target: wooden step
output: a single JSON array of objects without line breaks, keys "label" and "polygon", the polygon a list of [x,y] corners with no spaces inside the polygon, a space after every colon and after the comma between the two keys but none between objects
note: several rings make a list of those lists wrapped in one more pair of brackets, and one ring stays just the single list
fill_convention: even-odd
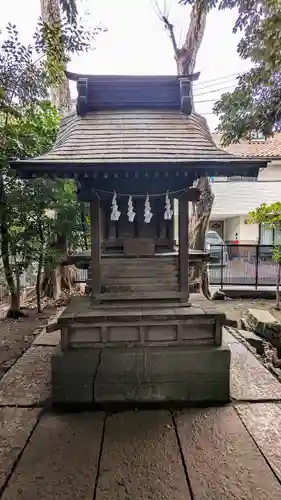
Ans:
[{"label": "wooden step", "polygon": [[133,277],[126,277],[122,276],[124,277],[103,277],[102,280],[102,284],[106,285],[109,284],[126,284],[130,285],[139,284],[139,285],[144,284],[161,284],[165,287],[165,284],[177,284],[179,279],[175,276],[167,276],[166,275],[164,279],[157,277],[144,277],[142,276],[137,278]]},{"label": "wooden step", "polygon": [[[102,273],[102,279],[111,279],[128,278],[128,279],[132,278],[136,279],[143,278],[150,279],[163,280],[171,278],[176,278],[180,275],[179,274],[178,270],[166,272],[156,272],[147,270],[143,270],[143,272],[129,272],[129,271],[117,273],[118,272],[110,272],[106,273],[106,272]],[[92,278],[93,276],[91,272],[87,274],[88,278]]]},{"label": "wooden step", "polygon": [[119,265],[116,264],[102,263],[101,266],[102,269],[144,269],[142,268],[151,269],[162,269],[177,268],[179,263],[175,263],[171,262],[172,263],[151,264],[142,263],[134,264],[129,264],[123,263]]},{"label": "wooden step", "polygon": [[115,302],[129,301],[127,300],[134,301],[140,301],[161,300],[161,301],[165,300],[169,301],[170,300],[180,300],[181,295],[180,291],[153,291],[149,292],[139,292],[131,293],[133,292],[119,293],[106,293],[96,294],[93,298],[97,300],[103,302],[111,301]]},{"label": "wooden step", "polygon": [[[118,274],[129,273],[140,274],[140,275],[144,272],[148,272],[152,274],[157,273],[159,274],[177,272],[178,270],[178,266],[167,266],[162,268],[154,267],[148,267],[145,266],[141,267],[119,267],[121,268],[113,267],[102,267],[101,270],[102,274],[106,275],[113,274],[111,275]],[[90,267],[89,272],[93,271]]]},{"label": "wooden step", "polygon": [[[124,284],[111,284],[105,285],[106,289],[106,293],[118,293],[120,290],[120,293],[125,292],[144,292],[142,293],[157,291],[162,291],[163,289],[166,291],[175,291],[179,290],[179,284],[162,284],[164,283],[157,284],[153,283],[149,284],[142,284],[134,283],[130,285]],[[91,286],[90,282],[88,285]]]},{"label": "wooden step", "polygon": [[172,262],[176,262],[178,260],[178,256],[176,254],[175,256],[159,257],[152,256],[150,257],[124,257],[126,256],[120,257],[110,257],[106,258],[104,257],[102,258],[102,262],[108,262],[115,263],[119,264],[123,262],[130,263],[140,263],[140,262],[149,264],[152,263]]}]

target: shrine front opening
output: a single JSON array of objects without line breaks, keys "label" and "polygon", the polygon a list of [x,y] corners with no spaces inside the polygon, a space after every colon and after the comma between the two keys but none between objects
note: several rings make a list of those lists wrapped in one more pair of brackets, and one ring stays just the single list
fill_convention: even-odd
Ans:
[{"label": "shrine front opening", "polygon": [[[70,256],[67,261],[88,269],[87,296],[73,297],[56,324],[61,331],[61,344],[52,358],[52,398],[54,403],[151,403],[176,401],[190,404],[227,403],[229,399],[230,350],[222,342],[222,327],[226,317],[200,301],[190,301],[189,267],[209,257],[206,252],[188,250],[188,211],[191,200],[200,203],[200,193],[192,187],[195,180],[203,176],[257,175],[266,162],[236,157],[217,148],[213,141],[205,119],[193,112],[191,86],[194,75],[184,78],[169,76],[103,76],[67,74],[69,78],[78,82],[77,110],[62,119],[58,138],[51,151],[37,158],[14,162],[13,166],[22,178],[46,176],[75,179],[79,199],[89,202],[91,221],[91,250]],[[179,249],[175,247],[173,232],[173,198],[179,199]]]},{"label": "shrine front opening", "polygon": [[[99,191],[92,189],[88,197],[80,182],[79,195],[84,201],[89,198],[91,219],[92,237],[92,250],[69,256],[68,263],[75,264],[79,267],[88,268],[88,278],[87,287],[96,303],[107,300],[120,299],[120,292],[124,300],[126,293],[129,300],[134,298],[146,300],[155,299],[176,299],[188,305],[189,289],[188,217],[188,202],[198,200],[199,194],[196,189],[190,188],[180,189],[176,191],[159,194],[149,193],[155,172],[145,176],[147,183],[143,183],[147,194],[136,193],[127,195],[123,193]],[[177,195],[180,209],[179,248],[178,252],[174,238],[174,227],[173,195]],[[192,264],[197,260],[207,258],[207,254],[201,251],[192,253]],[[115,178],[128,178],[128,173],[114,173]],[[188,183],[187,176],[184,182]],[[135,179],[133,174],[133,184]]]}]

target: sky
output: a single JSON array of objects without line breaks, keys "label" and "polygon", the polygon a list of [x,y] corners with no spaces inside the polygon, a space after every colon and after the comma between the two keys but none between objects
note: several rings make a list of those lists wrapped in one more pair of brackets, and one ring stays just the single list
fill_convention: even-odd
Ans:
[{"label": "sky", "polygon": [[[68,70],[80,73],[107,74],[176,74],[176,69],[171,42],[166,31],[156,13],[152,0],[78,0],[81,14],[86,24],[94,26],[99,24],[107,28],[107,32],[100,34],[95,43],[95,49],[88,53],[74,56],[68,66]],[[234,89],[236,75],[245,71],[250,67],[249,62],[241,60],[237,53],[237,45],[240,36],[232,34],[232,29],[237,15],[236,11],[213,11],[209,13],[204,39],[197,58],[196,71],[200,71],[200,77],[194,88],[195,104],[196,111],[206,117],[212,132],[218,124],[217,118],[212,112],[212,107],[221,94]],[[1,10],[0,29],[4,28],[8,22],[16,24],[23,40],[27,42],[31,39],[37,20],[40,15],[40,0],[2,0]],[[159,8],[167,7],[170,21],[174,24],[178,41],[182,40],[188,25],[190,8],[177,5],[177,0],[158,0]],[[71,85],[73,98],[76,94],[75,85]]]}]

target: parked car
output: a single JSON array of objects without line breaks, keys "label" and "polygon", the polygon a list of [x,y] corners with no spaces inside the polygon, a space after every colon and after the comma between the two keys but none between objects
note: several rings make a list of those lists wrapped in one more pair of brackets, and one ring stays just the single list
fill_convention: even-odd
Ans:
[{"label": "parked car", "polygon": [[272,245],[267,245],[261,244],[258,249],[258,256],[261,260],[265,261],[269,260],[270,262],[272,259],[273,252],[274,246]]},{"label": "parked car", "polygon": [[211,259],[211,263],[220,264],[226,265],[228,260],[228,255],[227,248],[223,240],[220,236],[216,231],[210,230],[206,232],[205,241],[206,250],[210,252]]}]

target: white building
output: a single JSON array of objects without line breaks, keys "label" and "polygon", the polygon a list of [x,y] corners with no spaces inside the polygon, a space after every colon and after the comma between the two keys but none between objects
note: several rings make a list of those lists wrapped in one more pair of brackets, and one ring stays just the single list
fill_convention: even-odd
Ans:
[{"label": "white building", "polygon": [[[255,209],[263,202],[269,204],[276,202],[281,201],[281,133],[276,133],[273,137],[265,140],[263,137],[254,138],[250,141],[245,141],[231,145],[225,148],[229,152],[240,156],[266,158],[269,162],[267,167],[259,172],[258,178],[249,178],[237,177],[231,178],[223,177],[211,179],[213,191],[215,195],[215,199],[212,211],[210,223],[210,228],[218,232],[226,243],[231,243],[237,240],[241,244],[253,244],[258,243],[270,245],[280,241],[281,236],[272,230],[264,227],[260,227],[256,224],[248,224],[248,215],[250,211]],[[177,211],[177,201],[175,204],[175,239],[177,239],[177,226],[178,222]],[[221,147],[220,142],[220,136],[213,134],[214,142]]]},{"label": "white building", "polygon": [[[245,141],[235,144],[229,146],[225,149],[231,153],[247,157],[262,157],[268,159],[269,162],[267,167],[259,172],[258,179],[248,178],[221,178],[213,179],[212,184],[213,191],[215,195],[215,200],[211,216],[210,227],[220,233],[223,238],[226,242],[232,242],[237,239],[242,244],[251,244],[259,242],[263,244],[271,244],[277,241],[278,235],[272,231],[254,224],[252,225],[248,224],[248,212],[255,209],[263,202],[269,204],[279,201],[281,201],[281,133],[276,133],[272,138],[266,139],[259,137],[254,138],[250,141]],[[214,134],[213,139],[219,146],[220,142],[219,136]]]}]

